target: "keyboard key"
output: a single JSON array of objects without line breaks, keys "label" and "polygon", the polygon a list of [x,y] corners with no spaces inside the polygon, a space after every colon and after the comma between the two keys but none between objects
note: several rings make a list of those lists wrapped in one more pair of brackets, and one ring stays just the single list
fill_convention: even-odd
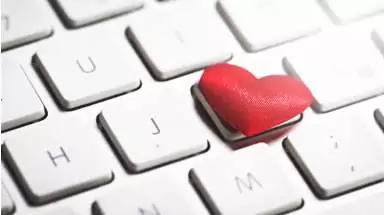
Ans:
[{"label": "keyboard key", "polygon": [[380,0],[324,0],[320,0],[320,4],[324,6],[336,23],[346,23],[346,22],[358,19],[381,12],[384,12],[384,1]]},{"label": "keyboard key", "polygon": [[384,148],[380,148],[383,141],[382,137],[369,130],[369,127],[356,117],[348,116],[335,116],[332,121],[324,120],[311,121],[305,122],[289,135],[284,146],[291,157],[301,170],[315,192],[321,198],[326,198],[335,196],[375,182],[384,179]]},{"label": "keyboard key", "polygon": [[21,130],[18,135],[8,136],[2,149],[2,153],[27,196],[30,202],[34,204],[40,204],[50,202],[69,195],[102,185],[112,180],[112,173],[102,155],[98,145],[106,144],[96,129],[91,126],[87,127],[79,122],[72,122],[70,128],[62,126],[68,122],[57,122],[53,125],[49,124],[29,127],[29,129]]},{"label": "keyboard key", "polygon": [[[304,81],[311,91],[315,98],[313,108],[319,112],[326,112],[370,98],[384,93],[384,72],[384,64],[383,57],[370,38],[369,34],[365,35],[351,32],[342,33],[338,32],[333,32],[332,34],[317,38],[299,46],[283,60],[284,67],[289,74],[297,77]],[[351,51],[351,47],[355,50],[359,51]]]},{"label": "keyboard key", "polygon": [[2,66],[1,64],[2,72],[1,71],[3,80],[2,82],[3,86],[2,105],[2,131],[8,130],[22,125],[42,119],[45,115],[45,110],[44,106],[35,92],[24,72],[22,67],[11,59],[10,58],[2,57]]},{"label": "keyboard key", "polygon": [[186,114],[184,110],[175,106],[170,106],[168,102],[164,101],[152,102],[145,104],[137,104],[127,100],[120,104],[108,107],[103,110],[100,115],[100,119],[101,125],[111,140],[119,155],[128,169],[135,172],[140,171],[176,160],[202,152],[208,147],[207,139],[197,123],[191,119],[194,116]]},{"label": "keyboard key", "polygon": [[1,37],[2,49],[6,49],[10,48],[26,43],[46,37],[53,33],[53,29],[49,22],[46,12],[40,5],[44,2],[37,0],[2,0],[2,14],[1,12],[2,26]]},{"label": "keyboard key", "polygon": [[15,209],[15,205],[14,205],[13,201],[7,191],[3,183],[1,189],[2,190],[1,199],[1,214],[4,215],[12,214]]},{"label": "keyboard key", "polygon": [[136,185],[121,189],[110,194],[97,199],[94,205],[94,215],[125,215],[129,214],[148,215],[158,215],[162,214],[173,215],[181,215],[179,214],[188,215],[201,214],[201,212],[197,211],[196,207],[192,207],[190,202],[175,184],[167,179],[165,180],[160,180],[161,183],[146,183],[148,184],[141,183]]},{"label": "keyboard key", "polygon": [[132,10],[137,9],[143,6],[143,0],[87,0],[83,1],[63,0],[55,0],[55,2],[63,16],[65,20],[70,27],[77,27],[98,21],[131,11]]},{"label": "keyboard key", "polygon": [[39,50],[35,56],[36,64],[51,89],[55,95],[61,107],[68,110],[89,104],[113,96],[131,91],[140,87],[140,80],[136,72],[136,68],[131,67],[132,61],[139,59],[128,56],[125,53],[119,52],[120,46],[111,43],[101,43],[95,39],[87,39],[89,41],[79,40],[74,43],[69,43],[72,41],[57,41]]},{"label": "keyboard key", "polygon": [[128,31],[128,37],[130,37],[149,66],[156,78],[163,80],[182,75],[207,66],[228,60],[232,54],[226,45],[221,36],[212,31],[213,28],[203,12],[198,11],[188,8],[188,10],[178,10],[158,12],[137,22],[132,23]]},{"label": "keyboard key", "polygon": [[250,52],[254,52],[305,36],[319,31],[322,24],[326,18],[319,6],[315,1],[301,0],[267,0],[223,0],[219,1],[224,17],[227,21],[245,49]]},{"label": "keyboard key", "polygon": [[380,215],[384,214],[384,204],[383,206],[384,198],[384,193],[379,193],[364,198],[353,201],[341,206],[326,211],[318,215],[339,215],[343,214],[354,215],[361,215],[365,214],[374,215]]},{"label": "keyboard key", "polygon": [[296,209],[301,206],[302,200],[300,196],[284,175],[280,168],[275,162],[268,145],[260,143],[240,150],[228,156],[224,156],[221,158],[217,158],[212,162],[205,162],[191,170],[191,177],[193,182],[208,204],[214,214],[241,214],[245,215],[252,214],[278,214],[287,212]]}]

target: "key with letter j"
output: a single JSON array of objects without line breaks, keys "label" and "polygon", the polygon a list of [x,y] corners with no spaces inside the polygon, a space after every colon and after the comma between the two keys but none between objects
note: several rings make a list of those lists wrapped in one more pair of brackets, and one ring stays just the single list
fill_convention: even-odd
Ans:
[{"label": "key with letter j", "polygon": [[[141,171],[179,159],[199,153],[207,149],[208,145],[204,135],[204,131],[201,131],[198,124],[191,115],[184,114],[184,108],[180,108],[175,106],[169,106],[169,102],[163,100],[159,101],[152,101],[148,103],[143,102],[139,103],[133,103],[129,100],[125,100],[118,105],[111,106],[106,108],[101,112],[100,117],[101,126],[105,131],[119,155],[121,156],[125,166],[130,170],[136,172]],[[168,98],[176,99],[168,95]]]}]

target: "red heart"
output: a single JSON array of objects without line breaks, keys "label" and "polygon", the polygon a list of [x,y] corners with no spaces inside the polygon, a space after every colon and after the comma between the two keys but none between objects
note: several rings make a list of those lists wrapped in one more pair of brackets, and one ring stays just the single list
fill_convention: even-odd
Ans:
[{"label": "red heart", "polygon": [[301,113],[313,102],[313,96],[303,82],[287,75],[274,75],[268,76],[258,79],[246,70],[240,67],[228,64],[218,64],[205,69],[198,86],[204,97],[208,103],[219,117],[236,130],[247,136],[253,136],[269,129],[284,122]]}]

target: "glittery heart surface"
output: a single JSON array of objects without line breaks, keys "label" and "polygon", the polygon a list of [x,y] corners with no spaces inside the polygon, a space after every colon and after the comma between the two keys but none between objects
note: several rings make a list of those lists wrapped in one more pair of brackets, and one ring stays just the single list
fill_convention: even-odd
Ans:
[{"label": "glittery heart surface", "polygon": [[302,81],[286,75],[273,75],[264,77],[259,79],[243,68],[229,64],[219,64],[206,68],[199,82],[198,86],[205,99],[221,120],[226,122],[231,127],[247,136],[253,136],[270,129],[292,118],[301,113],[312,104],[313,100],[312,94]]}]

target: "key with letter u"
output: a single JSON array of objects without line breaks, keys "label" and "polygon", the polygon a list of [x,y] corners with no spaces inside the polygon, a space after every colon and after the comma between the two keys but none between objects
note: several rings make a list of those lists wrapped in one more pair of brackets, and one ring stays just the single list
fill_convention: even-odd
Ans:
[{"label": "key with letter u", "polygon": [[129,46],[125,47],[126,50],[121,50],[124,46],[113,43],[117,40],[113,38],[108,34],[104,36],[111,38],[105,43],[100,43],[98,40],[90,38],[75,38],[63,37],[40,49],[35,56],[35,64],[48,84],[61,107],[65,109],[72,109],[102,100],[110,97],[137,89],[140,85],[140,81],[137,74],[138,69],[134,66],[138,59]]}]

